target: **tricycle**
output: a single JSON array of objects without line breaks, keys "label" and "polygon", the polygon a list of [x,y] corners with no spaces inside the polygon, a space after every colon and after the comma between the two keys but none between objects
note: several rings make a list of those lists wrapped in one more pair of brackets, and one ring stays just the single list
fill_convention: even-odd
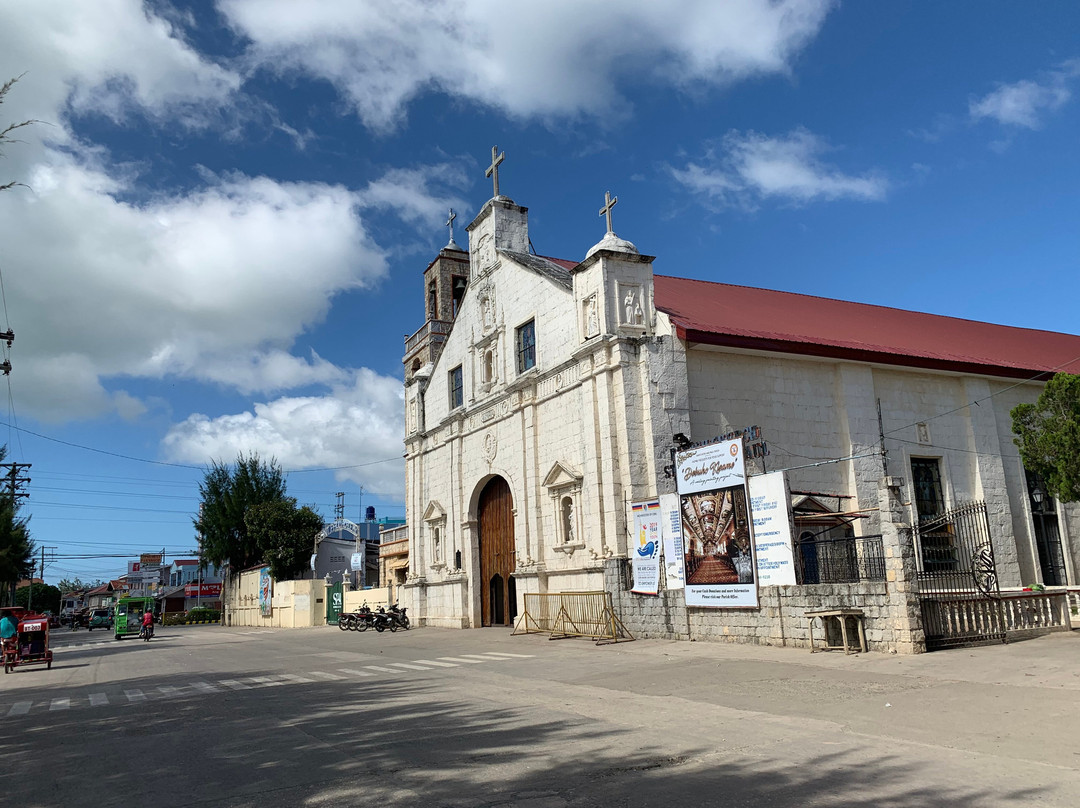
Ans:
[{"label": "tricycle", "polygon": [[18,622],[17,634],[3,643],[3,663],[5,673],[10,673],[16,666],[28,664],[45,664],[50,670],[53,659],[53,653],[49,646],[49,622],[47,617],[26,614]]}]

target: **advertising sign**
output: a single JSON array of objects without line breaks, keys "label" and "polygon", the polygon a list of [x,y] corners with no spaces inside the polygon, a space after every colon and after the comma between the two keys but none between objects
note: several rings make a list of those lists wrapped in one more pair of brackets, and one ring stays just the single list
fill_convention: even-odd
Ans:
[{"label": "advertising sign", "polygon": [[741,438],[689,449],[676,453],[676,476],[682,514],[682,533],[685,551],[685,584],[687,605],[719,608],[758,607],[758,601],[752,536],[747,504],[743,442]]},{"label": "advertising sign", "polygon": [[201,584],[195,583],[190,583],[185,585],[185,598],[207,597],[214,598],[220,597],[222,588],[222,583],[205,583]]},{"label": "advertising sign", "polygon": [[759,585],[796,585],[796,579],[793,552],[793,524],[790,495],[785,474],[781,471],[768,474],[753,476],[748,481],[756,563]]},{"label": "advertising sign", "polygon": [[660,496],[661,528],[663,543],[663,559],[666,581],[666,588],[670,590],[684,588],[685,581],[684,562],[685,564],[680,511],[678,494],[666,494]]},{"label": "advertising sign", "polygon": [[161,566],[162,562],[162,555],[159,553],[155,554],[140,554],[140,562],[144,567],[149,566]]},{"label": "advertising sign", "polygon": [[260,569],[259,588],[259,600],[260,612],[263,617],[268,617],[272,616],[272,596],[273,580],[271,576],[269,567],[264,567]]},{"label": "advertising sign", "polygon": [[661,545],[660,518],[660,502],[656,500],[630,503],[635,541],[630,549],[632,561],[633,579],[632,592],[639,594],[657,594],[659,589],[659,572]]},{"label": "advertising sign", "polygon": [[351,570],[356,571],[362,569],[364,565],[364,554],[357,552],[351,555],[350,562],[350,566]]}]

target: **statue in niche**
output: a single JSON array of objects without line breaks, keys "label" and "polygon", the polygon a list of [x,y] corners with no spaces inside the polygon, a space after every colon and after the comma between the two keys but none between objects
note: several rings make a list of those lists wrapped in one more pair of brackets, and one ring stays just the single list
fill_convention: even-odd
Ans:
[{"label": "statue in niche", "polygon": [[584,331],[586,338],[590,338],[599,334],[599,324],[596,294],[589,297],[585,302]]},{"label": "statue in niche", "polygon": [[485,332],[493,328],[495,319],[494,302],[492,297],[489,295],[483,298],[481,302],[482,316],[482,324]]},{"label": "statue in niche", "polygon": [[643,325],[643,311],[638,298],[639,289],[632,287],[627,289],[623,300],[624,310],[624,324],[629,325]]},{"label": "statue in niche", "polygon": [[574,516],[573,502],[570,496],[562,498],[562,514],[564,539],[566,543],[572,543],[575,541],[574,524],[573,526]]}]

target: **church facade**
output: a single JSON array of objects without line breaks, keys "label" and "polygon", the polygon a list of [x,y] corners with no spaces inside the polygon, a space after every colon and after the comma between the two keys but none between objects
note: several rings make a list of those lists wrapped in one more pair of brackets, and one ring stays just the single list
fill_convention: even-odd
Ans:
[{"label": "church facade", "polygon": [[[511,626],[520,614],[525,593],[612,591],[621,617],[636,636],[698,637],[787,644],[807,643],[806,610],[847,606],[863,610],[871,649],[909,651],[926,648],[915,578],[935,552],[949,554],[948,530],[913,544],[912,525],[967,502],[984,503],[1000,590],[1074,584],[1080,563],[1080,513],[1075,506],[1036,501],[1038,482],[1025,473],[1011,439],[1010,408],[1037,399],[1043,382],[1027,380],[1054,370],[1080,371],[1080,338],[747,287],[653,275],[653,259],[613,233],[609,198],[607,234],[580,260],[549,259],[530,253],[527,210],[500,194],[496,193],[468,227],[468,251],[451,242],[424,271],[425,324],[405,342],[406,482],[409,571],[403,598],[421,624],[449,627]],[[654,596],[631,594],[626,583],[631,504],[674,492],[673,447],[733,434],[754,435],[747,474],[785,469],[794,509],[794,549],[800,579],[793,585],[761,588],[756,610],[687,608],[682,591],[666,589]],[[830,553],[855,545],[851,575],[824,574]],[[882,563],[869,574],[862,562],[869,546]]]}]

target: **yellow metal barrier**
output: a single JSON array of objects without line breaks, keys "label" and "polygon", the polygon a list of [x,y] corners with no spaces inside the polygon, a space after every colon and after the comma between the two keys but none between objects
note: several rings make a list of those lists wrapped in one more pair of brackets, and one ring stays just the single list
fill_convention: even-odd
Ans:
[{"label": "yellow metal barrier", "polygon": [[597,645],[634,639],[613,611],[611,593],[604,591],[543,594],[528,593],[524,595],[524,611],[518,621],[513,633],[550,633],[550,639],[570,637],[588,637],[596,641]]}]

